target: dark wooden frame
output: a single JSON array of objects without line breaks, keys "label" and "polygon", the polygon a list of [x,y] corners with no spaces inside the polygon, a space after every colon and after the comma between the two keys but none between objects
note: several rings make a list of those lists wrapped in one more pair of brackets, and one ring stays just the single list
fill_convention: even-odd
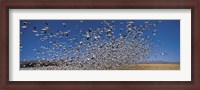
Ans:
[{"label": "dark wooden frame", "polygon": [[[0,89],[4,90],[11,89],[21,89],[19,90],[36,89],[117,89],[152,90],[170,90],[168,89],[175,90],[200,90],[200,81],[199,74],[200,76],[199,55],[199,20],[199,10],[199,6],[200,0],[122,0],[98,0],[94,1],[90,0],[58,0],[60,1],[52,0],[33,0],[35,1],[30,0],[24,1],[26,0],[5,0],[1,2],[1,21],[0,25],[1,30],[0,33],[1,41],[0,66],[1,70],[0,79],[0,85],[1,83]],[[104,81],[100,81],[102,82],[96,81],[63,81],[65,82],[55,81],[50,82],[44,81],[27,81],[29,82],[21,81],[9,81],[9,52],[9,13],[9,9],[69,9],[67,8],[74,9],[100,9],[98,8],[105,9],[191,9],[192,11],[192,29],[191,27],[192,33],[192,71],[191,75],[192,77],[192,81],[150,81],[108,81],[110,82]]]}]

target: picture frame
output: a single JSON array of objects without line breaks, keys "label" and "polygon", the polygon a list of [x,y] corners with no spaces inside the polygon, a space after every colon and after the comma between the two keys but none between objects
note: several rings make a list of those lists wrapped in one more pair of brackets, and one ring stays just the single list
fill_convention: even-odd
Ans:
[{"label": "picture frame", "polygon": [[[140,1],[136,0],[108,0],[110,1],[102,0],[93,1],[91,0],[87,0],[83,1],[79,0],[54,1],[54,0],[48,1],[36,0],[26,1],[20,0],[18,1],[12,0],[5,1],[7,0],[1,2],[1,58],[1,71],[0,78],[1,89],[5,90],[20,89],[25,89],[23,90],[30,89],[86,89],[121,89],[156,90],[169,90],[167,89],[175,90],[179,89],[180,90],[196,90],[200,89],[199,76],[200,72],[199,61],[199,19],[200,11],[199,13],[200,4],[199,6],[200,0],[161,0],[163,1],[157,0],[144,0]],[[9,54],[9,22],[9,9],[191,9],[192,13],[191,17],[192,23],[191,22],[192,28],[191,27],[192,33],[192,41],[191,46],[192,44],[191,50],[192,48],[191,56],[192,54],[191,63],[191,81],[9,81]]]}]

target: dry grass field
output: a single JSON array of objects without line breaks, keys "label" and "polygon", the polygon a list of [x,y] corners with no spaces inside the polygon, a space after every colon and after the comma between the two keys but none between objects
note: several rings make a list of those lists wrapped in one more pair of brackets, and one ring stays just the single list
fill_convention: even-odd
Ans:
[{"label": "dry grass field", "polygon": [[165,63],[167,64],[163,63],[165,64],[143,64],[131,65],[122,67],[123,70],[180,70],[180,64],[174,63]]},{"label": "dry grass field", "polygon": [[65,62],[55,61],[53,62],[39,62],[41,63],[33,62],[25,62],[20,64],[20,69],[23,70],[180,70],[180,63],[172,63],[168,62],[164,63],[154,63],[132,64],[128,64],[121,66],[115,67],[117,68],[108,67],[101,69],[103,68],[94,68],[99,66],[95,66],[90,64],[85,63],[87,64],[80,64],[75,62],[73,63]]}]

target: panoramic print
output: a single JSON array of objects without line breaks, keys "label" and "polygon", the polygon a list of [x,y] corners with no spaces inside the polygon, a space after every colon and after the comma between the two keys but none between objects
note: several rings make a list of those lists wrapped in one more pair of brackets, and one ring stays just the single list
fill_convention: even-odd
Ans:
[{"label": "panoramic print", "polygon": [[20,70],[180,70],[180,20],[20,20]]}]

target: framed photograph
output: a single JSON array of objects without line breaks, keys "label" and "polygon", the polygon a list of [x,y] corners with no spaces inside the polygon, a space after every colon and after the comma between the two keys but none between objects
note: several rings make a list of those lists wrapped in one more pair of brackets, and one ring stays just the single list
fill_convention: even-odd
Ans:
[{"label": "framed photograph", "polygon": [[32,1],[25,1],[21,0],[17,1],[12,0],[6,1],[1,1],[1,60],[1,89],[5,90],[10,89],[63,89],[121,89],[156,90],[165,90],[169,89],[176,90],[199,90],[199,69],[199,13],[199,0],[161,0],[144,0],[140,1],[136,0],[110,0],[112,1],[100,0],[95,1],[89,0],[77,0],[57,1],[53,0],[47,1],[36,0]]}]

